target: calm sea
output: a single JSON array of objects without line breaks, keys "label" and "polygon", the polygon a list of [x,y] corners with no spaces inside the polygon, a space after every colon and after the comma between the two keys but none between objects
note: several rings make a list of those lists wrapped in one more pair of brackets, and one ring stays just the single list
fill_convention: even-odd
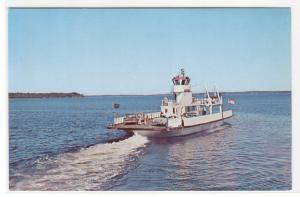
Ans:
[{"label": "calm sea", "polygon": [[112,120],[112,103],[120,103],[119,114],[143,111],[158,111],[163,95],[147,96],[101,96],[78,98],[24,99],[10,99],[9,104],[9,186],[11,190],[291,190],[291,97],[290,93],[233,93],[224,95],[225,99],[234,98],[237,104],[224,107],[233,109],[235,115],[222,127],[191,136],[165,139],[148,139],[139,135],[127,136],[123,131],[109,131],[104,126]]}]

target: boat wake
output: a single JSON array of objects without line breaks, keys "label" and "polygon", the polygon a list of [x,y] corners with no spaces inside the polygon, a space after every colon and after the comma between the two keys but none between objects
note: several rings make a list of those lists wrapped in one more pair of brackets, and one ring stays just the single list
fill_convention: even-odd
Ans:
[{"label": "boat wake", "polygon": [[108,190],[112,187],[114,182],[118,180],[119,177],[127,173],[132,167],[133,169],[136,160],[143,152],[144,148],[148,142],[148,138],[138,135],[134,135],[122,141],[95,145],[85,149],[70,153],[65,153],[51,157],[45,157],[35,160],[29,168],[16,170],[12,173],[10,173],[10,190],[57,190],[61,191],[68,190]]}]

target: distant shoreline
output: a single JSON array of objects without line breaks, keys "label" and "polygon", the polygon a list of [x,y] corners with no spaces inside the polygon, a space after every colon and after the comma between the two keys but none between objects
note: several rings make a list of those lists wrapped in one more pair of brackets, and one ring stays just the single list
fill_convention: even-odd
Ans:
[{"label": "distant shoreline", "polygon": [[66,93],[34,93],[25,93],[17,92],[15,93],[9,93],[9,98],[61,98],[70,97],[74,98],[77,97],[84,97],[84,95],[76,92]]},{"label": "distant shoreline", "polygon": [[[18,98],[70,98],[83,97],[102,96],[148,96],[165,95],[169,95],[172,93],[168,93],[148,94],[108,94],[88,95],[84,95],[76,92],[66,93],[28,93],[16,92],[14,93],[9,93],[9,98],[13,98],[11,99]],[[271,93],[291,93],[291,91],[238,91],[236,92],[220,92],[223,94],[247,94]],[[193,93],[196,94],[200,94],[198,91],[197,93]]]}]

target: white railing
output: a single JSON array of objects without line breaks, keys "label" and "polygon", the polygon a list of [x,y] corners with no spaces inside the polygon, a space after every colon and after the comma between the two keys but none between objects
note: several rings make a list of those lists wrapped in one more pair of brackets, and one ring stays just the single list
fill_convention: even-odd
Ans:
[{"label": "white railing", "polygon": [[194,98],[193,100],[193,104],[198,105],[218,105],[222,104],[221,100],[217,99],[211,99],[211,101],[208,100],[210,99],[204,98],[206,99],[201,98],[203,99]]},{"label": "white railing", "polygon": [[145,115],[145,118],[150,119],[156,118],[160,117],[161,112],[154,112],[150,113],[146,113]]},{"label": "white railing", "polygon": [[[154,112],[150,113],[147,113],[143,114],[143,118],[146,119],[144,118],[148,119],[151,119],[160,117],[161,112]],[[115,117],[114,120],[114,125],[119,124],[125,123],[124,122],[124,118],[126,117]]]},{"label": "white railing", "polygon": [[120,124],[124,122],[124,117],[118,117],[114,118],[114,124],[117,125],[115,124]]},{"label": "white railing", "polygon": [[162,106],[166,106],[170,105],[174,104],[172,105],[176,104],[176,100],[168,99],[163,99],[161,103]]},{"label": "white railing", "polygon": [[200,105],[205,104],[204,99],[193,98],[193,104]]}]

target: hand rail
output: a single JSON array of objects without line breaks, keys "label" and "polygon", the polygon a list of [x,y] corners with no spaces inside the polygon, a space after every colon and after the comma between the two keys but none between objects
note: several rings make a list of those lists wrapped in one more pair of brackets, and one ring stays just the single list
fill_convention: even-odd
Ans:
[{"label": "hand rail", "polygon": [[[143,118],[152,119],[160,117],[161,113],[162,112],[154,112],[150,113],[145,113],[143,117]],[[124,118],[126,117],[122,116],[124,117],[115,117],[114,120],[114,125],[119,124],[125,123],[124,122]],[[134,114],[136,115],[139,113]]]}]

